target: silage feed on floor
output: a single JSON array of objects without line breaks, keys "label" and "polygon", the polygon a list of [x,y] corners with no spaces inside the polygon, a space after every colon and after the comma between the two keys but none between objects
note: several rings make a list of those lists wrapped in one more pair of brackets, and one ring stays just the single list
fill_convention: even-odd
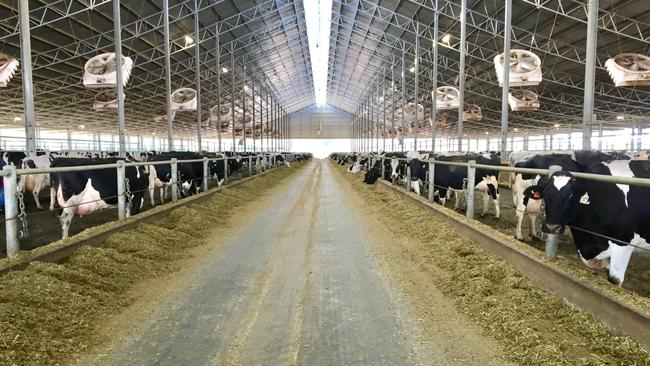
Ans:
[{"label": "silage feed on floor", "polygon": [[60,264],[34,262],[22,271],[11,272],[0,277],[0,365],[60,365],[74,359],[92,347],[104,342],[97,327],[100,322],[118,314],[136,300],[128,292],[131,288],[144,280],[154,278],[178,269],[181,259],[190,256],[189,249],[204,244],[202,240],[216,227],[230,224],[226,221],[240,207],[246,205],[300,168],[304,164],[296,164],[289,168],[281,168],[233,187],[226,187],[206,201],[173,210],[168,217],[153,223],[141,224],[135,229],[115,234],[108,238],[102,247],[85,246],[79,249],[67,260]]},{"label": "silage feed on floor", "polygon": [[352,187],[367,204],[362,211],[392,231],[396,238],[409,238],[402,241],[397,239],[394,245],[401,245],[404,254],[413,265],[430,274],[432,284],[453,300],[459,310],[481,326],[485,334],[500,342],[509,361],[524,365],[650,365],[650,357],[647,351],[631,338],[617,336],[592,317],[565,304],[562,299],[544,292],[509,263],[492,254],[470,240],[462,237],[447,223],[437,220],[428,212],[391,192],[363,183],[358,175],[352,175],[339,168],[339,173]]}]

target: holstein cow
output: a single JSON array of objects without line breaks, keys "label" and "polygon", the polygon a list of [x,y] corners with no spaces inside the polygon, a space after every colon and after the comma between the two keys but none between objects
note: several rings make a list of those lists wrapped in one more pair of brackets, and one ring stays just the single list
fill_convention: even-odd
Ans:
[{"label": "holstein cow", "polygon": [[[455,197],[454,209],[459,209],[462,195],[468,187],[466,187],[467,173],[467,168],[463,166],[456,166],[439,164],[435,164],[435,172],[434,182],[435,188],[438,192],[438,201],[444,206],[447,200],[451,198],[451,194],[454,193]],[[472,188],[482,193],[483,201],[483,208],[481,216],[487,214],[490,201],[495,205],[495,217],[499,219],[500,215],[498,180],[496,171],[478,168],[476,168],[475,175],[475,187]],[[463,162],[475,160],[477,164],[498,166],[500,163],[500,158],[498,154],[494,153],[487,153],[478,155],[473,154],[465,155],[440,155],[435,158],[440,161]]]},{"label": "holstein cow", "polygon": [[[39,196],[41,191],[50,186],[50,175],[46,173],[42,173],[40,174],[26,174],[20,176],[17,186],[17,191],[22,192],[31,192],[33,196],[38,209],[42,209],[42,206],[39,200]],[[51,164],[51,157],[49,155],[44,155],[25,157],[22,161],[21,165],[22,169],[26,170],[38,168],[49,168]],[[54,208],[55,199],[52,195],[50,198],[50,211]]]},{"label": "holstein cow", "polygon": [[406,154],[400,152],[386,153],[385,155],[387,159],[384,161],[385,177],[388,176],[388,178],[384,178],[390,180],[395,184],[398,184],[405,177],[407,169],[406,167],[407,165],[406,160],[399,160],[406,158]]},{"label": "holstein cow", "polygon": [[[524,240],[522,229],[523,220],[525,215],[528,215],[530,222],[530,233],[531,237],[537,237],[537,218],[541,213],[541,209],[542,201],[539,189],[529,189],[534,186],[541,177],[534,174],[523,174],[519,173],[515,175],[515,179],[511,186],[511,190],[513,198],[513,205],[516,210],[516,215],[517,221],[516,226],[515,237],[519,240]],[[514,162],[514,166],[520,168],[547,169],[552,165],[560,165],[563,169],[575,171],[579,169],[575,161],[573,153],[560,153],[546,152],[527,157],[521,161]],[[538,195],[532,194],[534,190]],[[528,198],[525,192],[529,193]]]},{"label": "holstein cow", "polygon": [[[218,186],[221,186],[224,182],[226,173],[230,176],[241,168],[241,162],[236,159],[228,159],[227,165],[227,173],[223,161],[220,160],[216,161],[211,161],[208,163],[209,171],[210,176],[217,180]],[[203,155],[212,158],[218,158],[225,156],[222,154],[217,154],[209,153]],[[262,162],[266,164],[266,158],[263,158]],[[267,165],[262,165],[265,167]]]},{"label": "holstein cow", "polygon": [[[197,162],[183,163],[179,162],[177,165],[177,181],[180,186],[180,196],[183,197],[195,194],[200,190],[203,173],[203,162]],[[160,191],[160,198],[161,204],[164,203],[166,188],[172,186],[171,173],[171,164],[161,164],[157,165],[148,165],[149,188],[151,204],[155,206],[154,196],[154,192],[157,187]],[[167,161],[175,158],[178,160],[184,160],[203,159],[202,155],[190,152],[168,152],[149,157],[147,161],[151,162],[162,161]]]},{"label": "holstein cow", "polygon": [[368,157],[364,156],[357,156],[354,162],[354,164],[353,162],[347,170],[351,173],[357,173],[363,170],[368,162],[369,161]]},{"label": "holstein cow", "polygon": [[[51,173],[52,187],[61,210],[60,220],[62,228],[62,239],[67,238],[72,219],[75,215],[82,216],[108,207],[117,203],[117,174],[116,169],[103,169],[97,170]],[[125,167],[125,177],[128,181],[131,194],[127,201],[131,201],[131,205],[127,205],[127,216],[138,213],[144,202],[144,193],[148,187],[148,177],[143,167]],[[68,158],[54,158],[51,164],[52,168],[86,165],[95,165],[116,163],[118,159],[90,159]]]},{"label": "holstein cow", "polygon": [[[577,178],[567,171],[554,173],[550,178],[540,180],[538,185],[545,200],[546,219],[542,229],[547,232],[564,232],[565,226],[569,226],[577,249],[583,262],[591,269],[608,269],[608,278],[610,282],[619,286],[623,283],[627,267],[632,253],[636,248],[650,249],[650,188],[602,182]],[[615,160],[610,162],[596,162],[583,171],[588,173],[629,177],[650,178],[650,160]]]},{"label": "holstein cow", "polygon": [[[625,157],[619,153],[604,153],[596,151],[579,151],[543,152],[530,156],[523,160],[515,162],[513,166],[521,168],[547,169],[552,165],[559,165],[563,170],[570,171],[582,171],[588,168],[588,166],[596,162],[611,161],[615,159]],[[513,198],[513,204],[516,209],[517,224],[516,229],[516,238],[520,240],[524,240],[522,229],[523,219],[525,215],[529,215],[531,237],[537,236],[537,218],[541,213],[541,202],[537,195],[530,195],[532,190],[527,191],[528,188],[534,186],[541,177],[534,174],[522,174],[520,173],[516,175],[514,182],[511,187]]]},{"label": "holstein cow", "polygon": [[275,166],[278,167],[284,165],[288,167],[290,167],[291,166],[289,161],[286,160],[282,154],[276,154],[275,157]]},{"label": "holstein cow", "polygon": [[429,158],[429,153],[422,153],[414,151],[407,153],[407,159],[410,159],[407,164],[408,168],[408,174],[410,175],[409,190],[413,190],[416,194],[420,195],[420,185],[427,183],[428,171],[428,162],[425,161]]},{"label": "holstein cow", "polygon": [[377,159],[373,165],[365,174],[363,182],[369,184],[375,184],[377,180],[381,177],[381,163],[379,159]]}]

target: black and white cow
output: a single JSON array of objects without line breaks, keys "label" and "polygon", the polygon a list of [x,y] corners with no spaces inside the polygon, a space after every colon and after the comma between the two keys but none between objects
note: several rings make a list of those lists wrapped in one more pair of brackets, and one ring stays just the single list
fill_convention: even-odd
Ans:
[{"label": "black and white cow", "polygon": [[369,162],[369,158],[367,156],[363,156],[359,155],[360,156],[355,156],[356,158],[353,163],[352,163],[348,169],[349,172],[355,174],[361,171],[365,170],[366,166]]},{"label": "black and white cow", "polygon": [[369,168],[364,177],[364,178],[363,182],[369,184],[375,184],[377,180],[381,177],[381,163],[379,159],[377,159],[371,168]]},{"label": "black and white cow", "polygon": [[[451,198],[452,192],[455,196],[455,200],[454,209],[459,209],[461,198],[466,188],[467,172],[467,168],[463,166],[455,166],[451,165],[435,164],[434,184],[438,192],[437,199],[444,206],[447,200]],[[495,209],[495,217],[499,219],[500,215],[498,180],[496,171],[478,168],[476,168],[475,177],[475,187],[472,188],[482,193],[483,203],[483,208],[481,216],[486,215],[489,208],[489,203],[493,202]],[[500,158],[498,154],[494,153],[484,153],[486,154],[450,155],[441,155],[436,157],[436,160],[454,162],[467,162],[471,160],[475,160],[477,164],[498,166],[500,163]]]},{"label": "black and white cow", "polygon": [[[583,262],[591,269],[607,269],[609,282],[621,286],[631,255],[636,248],[650,249],[650,188],[603,182],[577,178],[567,171],[554,173],[550,178],[541,180],[538,185],[545,201],[546,218],[543,227],[546,232],[561,232],[569,225],[577,249]],[[610,162],[595,162],[582,171],[587,173],[627,177],[650,178],[650,160],[615,160]]]},{"label": "black and white cow", "polygon": [[[516,225],[515,236],[518,240],[524,240],[522,229],[524,216],[528,215],[530,222],[530,233],[531,237],[538,237],[537,228],[537,218],[541,213],[541,209],[543,201],[536,195],[530,195],[526,200],[526,191],[530,193],[533,189],[528,188],[535,186],[541,176],[533,174],[525,174],[517,173],[511,186],[511,190],[513,198],[513,205],[516,210],[516,217],[517,221]],[[573,152],[569,153],[563,152],[558,153],[550,152],[546,152],[530,156],[523,160],[514,163],[514,166],[520,168],[547,169],[552,165],[557,165],[562,167],[562,169],[574,171],[579,170],[577,163],[575,162]]]},{"label": "black and white cow", "polygon": [[422,184],[426,184],[428,177],[428,162],[426,161],[429,157],[429,153],[413,152],[415,151],[407,153],[407,159],[409,159],[406,165],[408,168],[407,174],[410,176],[409,189],[413,191],[420,196],[420,189]]},{"label": "black and white cow", "polygon": [[[39,196],[41,191],[50,186],[50,175],[46,173],[42,173],[38,174],[25,174],[20,176],[17,185],[17,191],[22,192],[31,192],[34,198],[34,200],[38,209],[42,209],[42,206],[39,200]],[[49,168],[51,163],[51,158],[49,154],[46,155],[30,156],[23,158],[20,167],[24,170],[39,168]],[[53,210],[54,197],[51,197],[50,210]]]},{"label": "black and white cow", "polygon": [[[180,193],[181,197],[193,195],[199,192],[201,186],[203,175],[203,162],[191,162],[183,163],[179,162],[177,165],[177,181],[180,186]],[[151,204],[155,206],[154,193],[155,189],[160,189],[160,198],[161,204],[164,203],[164,198],[166,194],[166,189],[172,185],[171,172],[171,164],[160,164],[147,166],[149,181],[149,188]],[[150,156],[147,162],[168,161],[175,157],[178,160],[188,160],[201,159],[204,157],[198,153],[188,152],[168,152]]]},{"label": "black and white cow", "polygon": [[[72,219],[76,215],[81,216],[89,214],[108,207],[117,203],[117,169],[102,169],[97,170],[51,173],[52,190],[61,209],[60,221],[62,228],[62,239],[68,238],[69,229]],[[138,213],[144,204],[144,193],[148,187],[148,178],[144,167],[125,167],[125,177],[128,181],[131,194],[130,198],[131,205],[127,205],[127,216]],[[118,159],[91,159],[69,158],[54,158],[51,164],[51,168],[77,166],[108,164],[116,163]]]},{"label": "black and white cow", "polygon": [[[605,153],[597,151],[579,150],[575,151],[562,151],[538,152],[520,161],[514,162],[514,166],[521,168],[546,169],[553,165],[559,166],[566,171],[585,171],[592,163],[611,161],[622,158],[629,159],[626,155],[617,152]],[[514,183],[512,183],[511,189],[513,197],[513,204],[516,210],[517,223],[516,230],[516,238],[520,240],[524,239],[522,231],[523,216],[528,215],[530,220],[530,224],[531,236],[537,236],[537,218],[541,212],[541,201],[533,196],[531,200],[526,200],[526,190],[530,187],[534,186],[541,177],[534,174],[522,174],[520,173],[515,175]],[[517,153],[512,153],[510,163],[513,164],[512,155]]]},{"label": "black and white cow", "polygon": [[[240,170],[242,166],[241,161],[235,158],[232,158],[227,161],[226,167],[224,167],[224,163],[222,160],[212,161],[208,162],[209,172],[210,176],[217,180],[218,186],[222,185],[225,179],[226,173],[230,176],[234,173]],[[220,153],[208,153],[202,155],[211,158],[221,158],[226,156]],[[261,161],[266,164],[266,156]]]},{"label": "black and white cow", "polygon": [[289,167],[291,166],[290,162],[286,160],[284,156],[281,154],[276,154],[274,155],[275,161],[275,166],[278,167],[283,165]]},{"label": "black and white cow", "polygon": [[394,152],[385,154],[386,159],[384,161],[385,177],[388,176],[384,179],[391,180],[395,184],[399,184],[399,182],[405,178],[407,171],[407,164],[406,160],[401,160],[406,158],[406,154],[401,152]]}]

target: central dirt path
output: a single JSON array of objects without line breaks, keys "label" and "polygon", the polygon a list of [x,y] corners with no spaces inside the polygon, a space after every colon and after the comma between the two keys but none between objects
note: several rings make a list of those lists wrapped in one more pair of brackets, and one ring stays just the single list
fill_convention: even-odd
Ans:
[{"label": "central dirt path", "polygon": [[[92,364],[133,365],[390,365],[503,364],[496,343],[480,335],[480,331],[454,310],[453,305],[429,287],[421,303],[384,274],[386,266],[375,259],[372,246],[392,240],[385,231],[372,230],[355,206],[349,190],[344,189],[328,162],[312,162],[295,175],[282,190],[278,190],[266,205],[240,228],[221,249],[210,252],[187,281],[181,284],[150,317],[139,324],[124,324],[137,329],[127,340],[93,356]],[[422,321],[423,311],[436,321]]]}]

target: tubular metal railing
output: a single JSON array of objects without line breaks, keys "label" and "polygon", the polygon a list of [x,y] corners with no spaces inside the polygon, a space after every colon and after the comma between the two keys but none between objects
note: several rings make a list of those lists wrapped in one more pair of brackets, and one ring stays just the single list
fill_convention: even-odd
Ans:
[{"label": "tubular metal railing", "polygon": [[[546,169],[519,168],[510,166],[477,164],[474,160],[463,162],[457,162],[443,161],[432,159],[420,160],[429,164],[428,200],[434,202],[435,165],[437,164],[467,168],[467,187],[475,187],[476,171],[477,168],[501,172],[507,172],[527,174],[533,174],[543,176],[550,176],[556,172],[562,170],[561,166],[553,165]],[[602,182],[637,186],[644,187],[650,187],[650,179],[632,177],[604,175],[569,171],[574,177]],[[558,242],[557,234],[549,233],[546,239],[546,254],[547,258],[552,259],[556,257]],[[389,160],[408,161],[412,159],[404,158],[382,157],[361,152],[360,156],[368,158],[370,162],[369,166],[372,167],[375,160],[379,158],[381,167],[381,177],[384,178],[384,160]],[[465,197],[467,209],[465,214],[467,219],[470,220],[474,218],[474,189],[465,189]],[[405,184],[405,189],[410,190],[410,170],[407,165]]]},{"label": "tubular metal railing", "polygon": [[[253,163],[258,157],[265,158],[271,168],[276,167],[276,155],[282,155],[285,160],[291,162],[295,160],[296,154],[283,152],[266,152],[264,153],[251,153],[255,155],[225,157],[178,160],[174,158],[164,161],[132,161],[118,160],[117,163],[49,168],[19,169],[12,165],[5,165],[0,172],[4,187],[4,204],[6,249],[8,258],[15,255],[20,251],[18,220],[24,220],[25,215],[22,193],[17,191],[18,177],[23,175],[44,174],[96,170],[117,169],[117,176],[118,220],[127,220],[127,204],[126,167],[132,167],[166,165],[171,165],[171,178],[169,184],[171,188],[171,202],[178,201],[178,164],[202,162],[202,176],[194,179],[202,179],[202,190],[207,192],[210,179],[209,162],[224,162],[224,183],[228,183],[229,179],[228,160],[248,159],[248,175],[253,176]],[[147,190],[153,189],[150,186]]]}]

